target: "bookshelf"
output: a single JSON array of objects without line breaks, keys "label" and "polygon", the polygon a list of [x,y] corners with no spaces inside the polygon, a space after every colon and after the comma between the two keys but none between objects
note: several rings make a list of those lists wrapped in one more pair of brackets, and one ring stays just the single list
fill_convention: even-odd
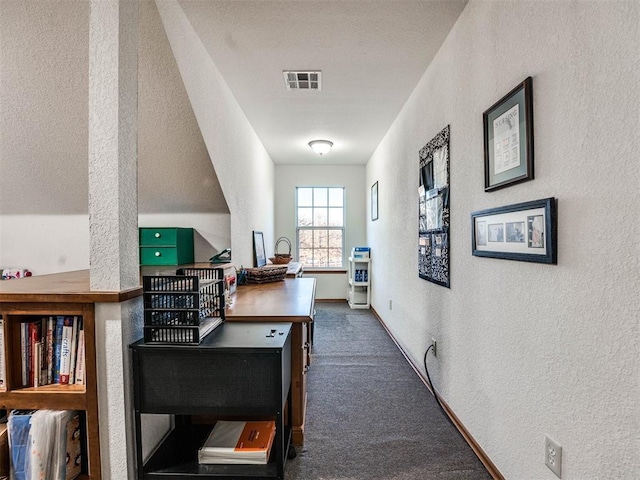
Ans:
[{"label": "bookshelf", "polygon": [[[0,313],[3,317],[4,331],[4,355],[6,370],[4,388],[0,389],[0,408],[8,411],[29,409],[76,410],[80,411],[86,434],[85,453],[83,461],[83,474],[79,478],[92,480],[100,478],[100,457],[98,435],[98,409],[95,366],[95,336],[94,305],[83,303],[0,303]],[[33,321],[50,316],[81,316],[84,322],[85,342],[85,370],[88,381],[85,385],[70,385],[52,384],[35,387],[22,387],[22,355],[20,324],[26,321]]]},{"label": "bookshelf", "polygon": [[351,309],[366,309],[370,308],[370,258],[359,258],[349,257],[348,262],[348,303]]},{"label": "bookshelf", "polygon": [[[121,302],[141,295],[141,287],[119,292],[92,292],[89,287],[89,270],[29,277],[22,279],[0,281],[0,314],[3,319],[4,348],[2,352],[6,371],[3,385],[0,389],[0,408],[8,411],[16,409],[34,409],[77,410],[81,412],[81,423],[86,435],[82,474],[78,478],[82,480],[101,480],[101,468],[97,388],[95,326],[95,303],[108,302]],[[50,316],[82,316],[84,326],[85,370],[85,385],[65,385],[55,384],[32,387],[22,387],[22,352],[20,338],[20,323]]]}]

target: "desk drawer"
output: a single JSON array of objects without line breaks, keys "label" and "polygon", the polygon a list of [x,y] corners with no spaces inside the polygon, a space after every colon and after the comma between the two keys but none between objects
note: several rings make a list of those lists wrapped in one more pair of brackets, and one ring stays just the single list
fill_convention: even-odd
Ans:
[{"label": "desk drawer", "polygon": [[178,229],[174,228],[140,228],[139,233],[139,241],[141,246],[151,246],[155,245],[160,246],[176,246],[177,244]]},{"label": "desk drawer", "polygon": [[177,265],[180,263],[189,263],[187,262],[180,262],[179,259],[178,249],[175,247],[140,247],[140,261],[141,265]]}]

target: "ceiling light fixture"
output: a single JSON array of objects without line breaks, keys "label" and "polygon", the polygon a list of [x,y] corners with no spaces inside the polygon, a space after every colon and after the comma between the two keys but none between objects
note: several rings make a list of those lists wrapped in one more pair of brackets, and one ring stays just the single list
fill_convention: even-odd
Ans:
[{"label": "ceiling light fixture", "polygon": [[315,140],[308,143],[309,147],[315,152],[321,156],[329,151],[333,145],[333,142],[326,140]]}]

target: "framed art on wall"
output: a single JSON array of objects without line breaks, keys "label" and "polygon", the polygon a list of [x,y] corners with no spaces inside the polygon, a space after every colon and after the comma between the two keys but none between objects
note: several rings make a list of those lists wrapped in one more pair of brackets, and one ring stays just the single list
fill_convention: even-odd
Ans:
[{"label": "framed art on wall", "polygon": [[532,85],[532,78],[530,76],[483,113],[485,191],[491,191],[535,178],[534,177],[533,120]]},{"label": "framed art on wall", "polygon": [[556,201],[554,197],[537,200],[475,212],[471,214],[472,240],[472,255],[479,256],[542,263],[557,264],[557,228]]},{"label": "framed art on wall", "polygon": [[449,247],[450,243],[449,230],[449,126],[447,126],[419,151],[419,185],[418,189],[419,211],[418,264],[420,278],[450,288],[449,265]]},{"label": "framed art on wall", "polygon": [[378,182],[376,181],[371,188],[371,220],[374,221],[378,219]]}]

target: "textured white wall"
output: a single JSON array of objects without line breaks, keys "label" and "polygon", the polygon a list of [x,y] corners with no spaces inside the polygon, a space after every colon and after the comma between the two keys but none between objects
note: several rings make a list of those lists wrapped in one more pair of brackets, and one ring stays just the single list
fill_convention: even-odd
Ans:
[{"label": "textured white wall", "polygon": [[85,1],[54,0],[46,3],[24,0],[0,2],[0,239],[0,267],[26,267],[38,274],[89,268],[88,186],[88,71],[89,3]]},{"label": "textured white wall", "polygon": [[[640,272],[638,261],[640,204],[638,190],[640,44],[638,34],[640,5],[637,1],[517,2],[471,0],[428,70],[368,164],[367,184],[380,181],[380,220],[367,225],[368,239],[375,253],[374,278],[385,276],[385,282],[373,282],[373,305],[418,366],[432,336],[438,339],[438,357],[428,360],[436,388],[507,479],[556,479],[544,464],[543,448],[545,433],[563,446],[563,479],[640,478],[639,348],[638,303]],[[472,257],[471,252],[470,212],[543,197],[558,197],[558,266]],[[451,290],[425,281],[417,277],[417,222],[418,150],[449,123],[451,127]],[[533,77],[535,157],[535,180],[487,194],[483,190],[482,112],[529,75]]]},{"label": "textured white wall", "polygon": [[139,198],[138,209],[140,214],[185,214],[198,213],[228,214],[229,210],[223,195],[206,147],[155,4],[154,0],[142,0],[140,4],[140,37],[138,74],[139,78],[139,143],[138,178]]},{"label": "textured white wall", "polygon": [[[276,217],[276,233],[273,242],[265,237],[265,247],[269,257],[273,253],[276,239],[281,236],[289,238],[292,243],[292,255],[296,256],[295,191],[296,186],[323,186],[346,187],[346,196],[345,263],[353,246],[366,245],[367,196],[369,191],[365,185],[365,166],[340,166],[330,165],[324,166],[276,165],[275,195]],[[346,298],[347,292],[347,277],[345,273],[335,274],[322,274],[316,275],[308,272],[304,275],[317,278],[316,293],[316,299],[339,299]]]},{"label": "textured white wall", "polygon": [[274,230],[274,165],[205,48],[176,0],[155,0],[196,118],[231,214],[231,246],[233,250],[233,261],[238,265],[251,265],[253,256],[253,230],[264,232],[266,238],[272,238]]},{"label": "textured white wall", "polygon": [[137,125],[138,83],[137,79],[138,47],[138,2],[130,0],[92,0],[90,4],[89,67],[89,217],[90,239],[90,289],[95,290],[123,290],[139,285],[138,253],[137,142]]},{"label": "textured white wall", "polygon": [[[41,274],[89,268],[88,176],[88,92],[89,2],[64,0],[42,2],[37,0],[0,1],[0,243],[0,267],[24,267]],[[148,215],[179,222],[179,226],[192,226],[197,229],[196,251],[205,259],[231,244],[229,210],[223,195],[153,1],[140,2],[138,192],[139,223],[143,226],[156,226],[144,222]]]},{"label": "textured white wall", "polygon": [[0,242],[2,246],[0,253],[0,267],[28,268],[36,275],[85,269],[89,268],[89,221],[88,214],[82,215],[0,215]]}]

